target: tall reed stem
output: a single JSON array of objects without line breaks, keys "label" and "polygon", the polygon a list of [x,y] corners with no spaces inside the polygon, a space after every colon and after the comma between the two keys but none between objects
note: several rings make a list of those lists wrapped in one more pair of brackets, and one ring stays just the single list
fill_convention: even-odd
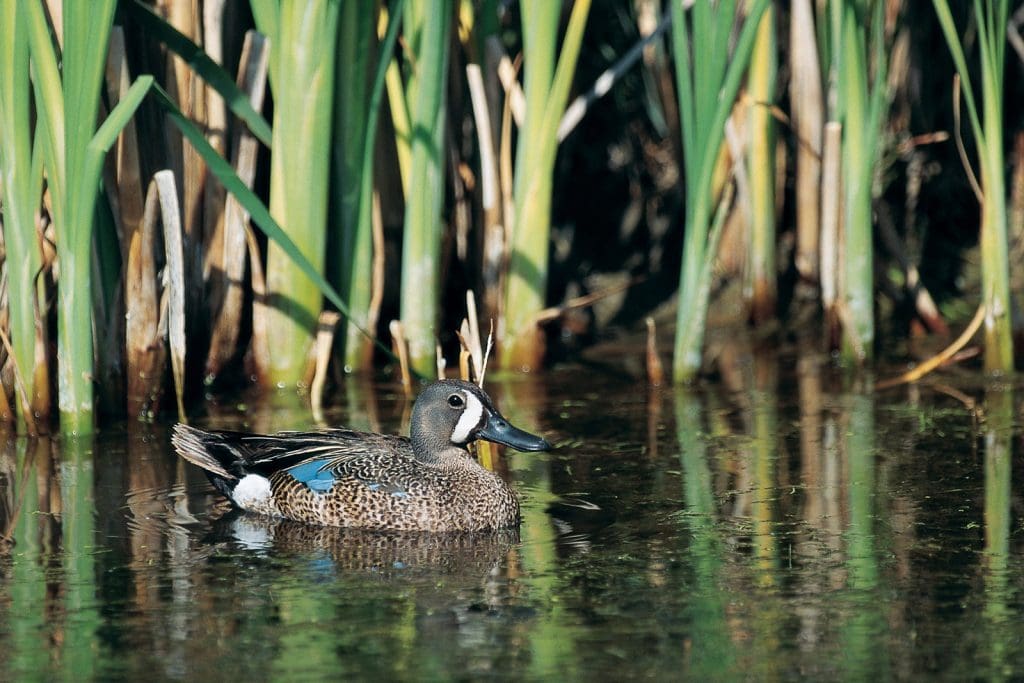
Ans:
[{"label": "tall reed stem", "polygon": [[58,60],[57,49],[49,34],[47,20],[41,2],[31,0],[25,5],[29,8],[28,25],[36,93],[40,108],[39,126],[43,129],[48,187],[52,198],[57,254],[60,271],[58,290],[58,400],[63,432],[89,433],[93,426],[93,366],[92,283],[90,261],[96,201],[104,149],[93,145],[105,59],[116,0],[102,0],[88,3],[68,2],[63,4],[63,50]]},{"label": "tall reed stem", "polygon": [[[870,29],[865,24],[865,4],[857,0],[842,0],[838,47],[832,51],[838,77],[838,118],[843,127],[843,255],[841,263],[840,296],[845,315],[842,352],[845,359],[860,363],[873,355],[874,333],[873,247],[872,242],[872,182],[877,158],[880,117],[885,97],[885,72],[883,21],[883,3],[879,0],[871,2]],[[870,61],[874,65],[874,81],[869,90]]]},{"label": "tall reed stem", "polygon": [[336,128],[345,141],[335,147],[335,161],[341,198],[336,204],[340,231],[340,291],[348,306],[349,316],[344,343],[345,370],[368,369],[372,359],[373,341],[366,333],[373,335],[377,314],[373,310],[373,234],[372,216],[375,144],[385,79],[404,13],[404,0],[392,3],[387,30],[381,42],[375,71],[371,71],[370,44],[375,31],[375,14],[360,3],[347,3],[343,14],[341,45],[338,52],[338,82],[343,93],[336,109]]},{"label": "tall reed stem", "polygon": [[547,287],[553,172],[558,143],[557,132],[567,101],[591,4],[590,0],[575,0],[560,53],[556,49],[562,4],[540,0],[524,0],[521,4],[523,28],[524,81],[526,100],[526,113],[519,132],[515,165],[514,194],[515,211],[504,313],[504,328],[499,335],[503,344],[499,361],[504,368],[529,369],[538,367],[543,360],[544,344],[542,332],[537,325],[537,316],[544,307]]},{"label": "tall reed stem", "polygon": [[333,163],[336,188],[332,202],[332,233],[337,236],[338,271],[336,288],[346,301],[353,319],[347,322],[343,339],[345,365],[347,369],[365,369],[371,359],[372,343],[361,334],[359,327],[366,328],[371,297],[372,267],[372,234],[371,215],[372,183],[362,182],[366,174],[372,179],[372,154],[369,166],[364,166],[366,141],[374,138],[376,119],[369,118],[376,11],[372,3],[348,2],[342,8],[336,70],[338,97],[335,109],[336,142],[333,149]]},{"label": "tall reed stem", "polygon": [[683,162],[686,187],[685,230],[674,357],[673,378],[676,383],[690,381],[700,370],[711,277],[710,260],[714,258],[713,240],[709,239],[714,204],[713,177],[724,135],[725,122],[737,94],[742,76],[749,64],[760,19],[768,5],[768,0],[755,0],[751,5],[732,54],[729,54],[730,34],[737,17],[736,2],[695,3],[691,9],[691,22],[687,22],[681,3],[672,2],[673,42],[683,150]]},{"label": "tall reed stem", "polygon": [[401,285],[401,317],[409,344],[410,363],[415,371],[427,377],[436,375],[435,350],[439,300],[441,295],[440,262],[444,185],[446,98],[450,25],[452,21],[452,0],[412,0],[406,5],[405,36],[414,61],[406,90],[412,133],[410,168],[404,228]]},{"label": "tall reed stem", "polygon": [[[339,3],[332,0],[308,2],[289,0],[279,4],[262,0],[252,2],[257,25],[271,40],[270,75],[276,106],[273,124],[270,193],[270,212],[320,274],[324,271],[329,177],[332,106]],[[265,330],[273,330],[273,352],[256,358],[261,381],[267,386],[306,385],[311,378],[313,364],[310,352],[322,303],[322,293],[285,252],[275,242],[268,246],[266,279],[268,299]]]},{"label": "tall reed stem", "polygon": [[[982,206],[980,244],[982,263],[982,293],[986,305],[984,366],[986,371],[993,373],[1011,372],[1014,367],[1014,350],[1012,329],[1007,228],[1007,213],[1005,197],[1004,155],[1002,147],[1001,88],[997,97],[990,92],[986,94],[985,126],[988,132],[981,164],[981,180],[985,199]],[[990,83],[985,90],[996,87]]]},{"label": "tall reed stem", "polygon": [[796,242],[795,265],[802,278],[813,284],[818,284],[821,219],[820,207],[824,102],[822,94],[821,70],[811,0],[793,0],[790,7],[789,66],[792,74],[789,83],[793,124],[797,136],[795,180],[796,224]]},{"label": "tall reed stem", "polygon": [[947,0],[932,0],[963,87],[963,94],[980,159],[981,185],[978,189],[981,206],[980,246],[982,261],[982,294],[985,307],[985,348],[984,363],[986,371],[994,373],[1010,372],[1013,368],[1013,348],[1009,275],[1006,196],[1002,120],[1006,33],[1008,18],[1008,0],[974,1],[973,5],[978,35],[981,84],[981,99],[983,110],[979,116],[976,92],[973,88],[962,45]]},{"label": "tall reed stem", "polygon": [[0,7],[0,162],[5,258],[8,279],[11,339],[18,375],[25,384],[23,391],[30,405],[23,405],[20,390],[15,392],[17,410],[27,426],[34,424],[31,413],[44,414],[49,411],[45,357],[36,362],[36,349],[42,346],[42,339],[36,336],[42,332],[42,321],[37,320],[36,276],[42,264],[35,224],[35,211],[39,204],[41,178],[34,164],[33,135],[30,116],[29,48],[24,5],[8,1]]},{"label": "tall reed stem", "polygon": [[775,162],[775,122],[771,109],[774,104],[778,49],[776,35],[775,9],[770,5],[762,16],[752,55],[748,86],[751,103],[748,119],[749,142],[748,149],[748,173],[751,195],[750,235],[746,273],[748,302],[751,320],[755,323],[765,322],[775,315],[776,291],[776,258],[775,193],[776,185]]}]

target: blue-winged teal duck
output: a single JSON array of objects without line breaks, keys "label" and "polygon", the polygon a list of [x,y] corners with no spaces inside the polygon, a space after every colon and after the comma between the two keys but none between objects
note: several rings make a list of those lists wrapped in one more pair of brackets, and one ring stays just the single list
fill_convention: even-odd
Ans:
[{"label": "blue-winged teal duck", "polygon": [[203,469],[217,489],[243,510],[314,524],[358,528],[436,531],[470,531],[506,528],[519,523],[519,505],[513,492],[501,478],[479,465],[467,449],[468,444],[480,438],[524,451],[543,451],[550,447],[546,440],[518,429],[502,417],[484,391],[469,382],[443,379],[424,388],[412,411],[410,438],[339,429],[259,435],[203,430],[180,424],[175,426],[172,441],[180,456]]}]

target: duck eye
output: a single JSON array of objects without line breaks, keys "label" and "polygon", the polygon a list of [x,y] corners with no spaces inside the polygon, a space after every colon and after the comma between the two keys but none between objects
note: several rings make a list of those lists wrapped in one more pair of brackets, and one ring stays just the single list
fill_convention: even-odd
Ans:
[{"label": "duck eye", "polygon": [[458,409],[464,407],[464,400],[462,396],[458,394],[453,394],[448,397],[448,403],[450,407]]}]

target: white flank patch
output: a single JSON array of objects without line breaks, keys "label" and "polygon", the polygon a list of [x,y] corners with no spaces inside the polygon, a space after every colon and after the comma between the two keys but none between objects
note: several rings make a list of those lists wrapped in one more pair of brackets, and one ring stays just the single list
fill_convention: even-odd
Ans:
[{"label": "white flank patch", "polygon": [[267,478],[254,474],[247,474],[232,491],[232,498],[237,505],[244,509],[254,509],[266,504],[271,496],[270,482]]},{"label": "white flank patch", "polygon": [[478,398],[471,393],[463,392],[466,402],[466,406],[461,417],[456,425],[451,437],[452,442],[458,444],[463,444],[467,442],[471,434],[480,424],[484,409],[482,404]]}]

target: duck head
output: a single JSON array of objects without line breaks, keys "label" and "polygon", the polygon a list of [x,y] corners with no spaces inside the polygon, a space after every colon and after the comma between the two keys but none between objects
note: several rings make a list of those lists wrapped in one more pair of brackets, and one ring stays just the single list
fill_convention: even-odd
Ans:
[{"label": "duck head", "polygon": [[521,430],[512,425],[498,412],[485,392],[474,384],[459,380],[441,380],[428,385],[417,399],[413,409],[411,421],[411,439],[417,458],[430,460],[431,456],[455,448],[464,450],[469,443],[481,439],[505,445],[520,451],[544,451],[550,449],[550,444],[543,438]]}]

